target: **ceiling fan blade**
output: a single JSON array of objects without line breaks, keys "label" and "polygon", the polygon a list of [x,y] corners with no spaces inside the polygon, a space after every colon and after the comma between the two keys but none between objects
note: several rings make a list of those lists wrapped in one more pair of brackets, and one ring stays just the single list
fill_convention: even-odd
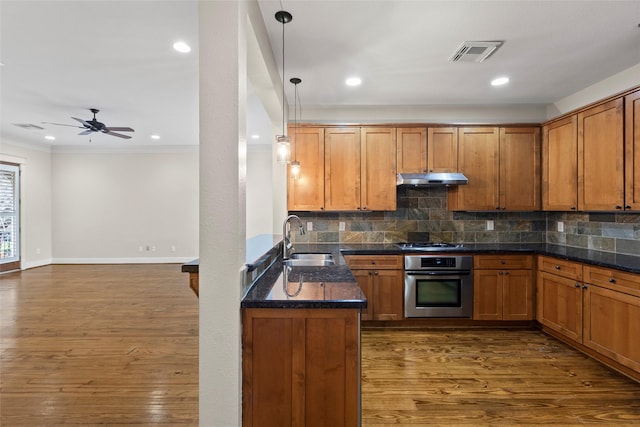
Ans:
[{"label": "ceiling fan blade", "polygon": [[79,133],[78,135],[88,135],[92,133],[94,131],[90,130],[86,130],[84,131]]},{"label": "ceiling fan blade", "polygon": [[88,128],[92,126],[91,125],[85,121],[81,119],[74,117],[70,117],[73,119],[83,124],[83,126]]},{"label": "ceiling fan blade", "polygon": [[121,131],[134,132],[134,129],[133,129],[129,127],[106,127],[107,131]]},{"label": "ceiling fan blade", "polygon": [[131,139],[131,136],[117,133],[116,132],[108,131],[107,132],[103,132],[105,133],[109,135],[110,135],[126,139]]},{"label": "ceiling fan blade", "polygon": [[56,125],[61,126],[65,126],[79,128],[84,128],[84,126],[80,126],[74,125],[64,124],[48,122],[40,122],[43,124]]}]

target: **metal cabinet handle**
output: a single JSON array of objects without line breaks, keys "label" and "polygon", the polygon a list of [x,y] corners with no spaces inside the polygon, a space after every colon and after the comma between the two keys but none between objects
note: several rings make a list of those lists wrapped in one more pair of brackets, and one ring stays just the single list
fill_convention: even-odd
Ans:
[{"label": "metal cabinet handle", "polygon": [[627,209],[631,209],[631,206],[629,205],[625,205],[624,207],[625,211]]},{"label": "metal cabinet handle", "polygon": [[615,278],[610,278],[609,281],[609,283],[615,284],[616,282]]},{"label": "metal cabinet handle", "polygon": [[581,285],[579,283],[575,283],[574,287],[575,285],[575,288],[580,288]]},{"label": "metal cabinet handle", "polygon": [[372,274],[377,275],[379,274],[378,271],[373,271],[375,272]]},{"label": "metal cabinet handle", "polygon": [[572,210],[576,210],[576,206],[571,206],[570,209]]},{"label": "metal cabinet handle", "polygon": [[508,270],[506,273],[505,271],[505,275],[509,275],[509,274]]},{"label": "metal cabinet handle", "polygon": [[582,289],[586,289],[589,287],[586,285],[582,285]]},{"label": "metal cabinet handle", "polygon": [[498,272],[499,275],[503,275],[503,272],[501,271]]},{"label": "metal cabinet handle", "polygon": [[621,207],[623,206],[617,205],[616,204],[615,209],[620,210],[624,207]]},{"label": "metal cabinet handle", "polygon": [[501,264],[504,265],[506,264],[506,260],[501,260]]},{"label": "metal cabinet handle", "polygon": [[560,265],[556,265],[555,268],[556,270],[560,270],[561,269]]}]

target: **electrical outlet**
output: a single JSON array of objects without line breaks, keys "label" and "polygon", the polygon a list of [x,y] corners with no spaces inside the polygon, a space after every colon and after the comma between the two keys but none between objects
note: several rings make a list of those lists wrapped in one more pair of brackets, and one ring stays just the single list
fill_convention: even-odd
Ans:
[{"label": "electrical outlet", "polygon": [[339,224],[339,231],[345,231],[345,223],[344,221],[340,221]]},{"label": "electrical outlet", "polygon": [[156,251],[156,246],[151,246],[151,251],[154,252]]},{"label": "electrical outlet", "polygon": [[306,224],[306,230],[309,231],[313,231],[313,222],[309,221]]},{"label": "electrical outlet", "polygon": [[560,220],[557,224],[557,231],[560,232],[564,232],[564,223],[561,221]]},{"label": "electrical outlet", "polygon": [[486,223],[486,228],[489,232],[490,231],[494,230],[494,221],[492,220],[487,220]]}]

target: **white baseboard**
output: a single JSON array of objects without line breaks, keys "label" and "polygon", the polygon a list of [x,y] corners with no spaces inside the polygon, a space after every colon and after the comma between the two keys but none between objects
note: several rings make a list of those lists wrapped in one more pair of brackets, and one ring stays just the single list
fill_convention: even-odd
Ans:
[{"label": "white baseboard", "polygon": [[53,264],[146,264],[185,263],[193,260],[197,258],[197,256],[192,257],[169,257],[127,258],[53,258],[51,262]]},{"label": "white baseboard", "polygon": [[39,260],[31,261],[21,261],[21,269],[24,270],[32,268],[40,267],[52,264],[52,259],[50,258],[48,259]]}]

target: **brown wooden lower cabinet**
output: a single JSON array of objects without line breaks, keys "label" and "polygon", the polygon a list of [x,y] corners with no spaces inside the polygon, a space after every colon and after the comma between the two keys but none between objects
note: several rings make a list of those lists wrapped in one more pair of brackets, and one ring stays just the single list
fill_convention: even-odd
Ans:
[{"label": "brown wooden lower cabinet", "polygon": [[242,359],[243,372],[242,387],[243,426],[279,427],[292,426],[359,426],[360,408],[360,318],[358,309],[283,309],[243,308]]},{"label": "brown wooden lower cabinet", "polygon": [[533,258],[529,255],[479,255],[474,257],[474,303],[473,320],[534,320],[533,301],[533,273],[531,269]]},{"label": "brown wooden lower cabinet", "polygon": [[537,290],[537,320],[547,329],[558,333],[560,338],[565,338],[582,346],[595,357],[604,356],[602,360],[636,379],[640,378],[640,276],[615,270],[541,256],[538,261]]}]

